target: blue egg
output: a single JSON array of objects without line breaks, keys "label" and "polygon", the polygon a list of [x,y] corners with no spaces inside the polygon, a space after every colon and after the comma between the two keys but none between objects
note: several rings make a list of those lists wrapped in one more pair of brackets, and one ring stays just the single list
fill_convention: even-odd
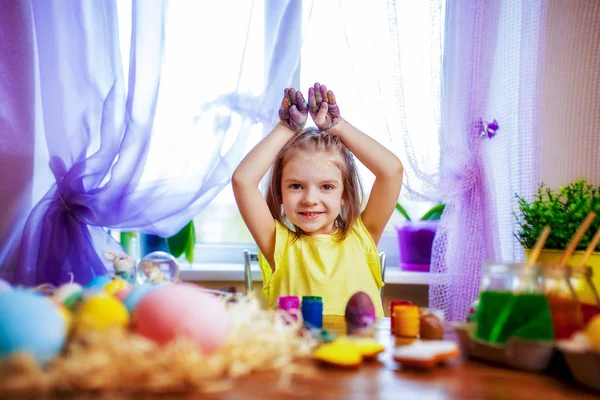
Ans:
[{"label": "blue egg", "polygon": [[127,309],[130,314],[131,314],[141,299],[151,292],[163,286],[164,285],[144,284],[137,284],[139,285],[134,285],[123,301],[123,303]]},{"label": "blue egg", "polygon": [[112,281],[112,277],[108,275],[99,275],[91,279],[86,286],[87,289],[91,289],[102,290],[106,285]]},{"label": "blue egg", "polygon": [[5,291],[12,290],[12,285],[11,287],[10,283],[5,280],[1,278],[0,279],[0,291]]},{"label": "blue egg", "polygon": [[41,296],[31,291],[17,288],[12,291],[0,291],[0,359],[7,357],[17,352],[28,352],[41,363],[45,364],[60,352],[66,341],[66,330],[65,322],[56,306],[47,297]]}]

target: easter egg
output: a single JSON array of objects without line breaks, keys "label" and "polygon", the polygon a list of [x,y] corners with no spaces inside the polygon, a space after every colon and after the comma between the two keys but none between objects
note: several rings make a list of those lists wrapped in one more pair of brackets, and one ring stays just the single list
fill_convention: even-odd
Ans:
[{"label": "easter egg", "polygon": [[596,315],[590,320],[585,328],[584,332],[586,336],[590,342],[592,346],[595,351],[600,351],[600,315]]},{"label": "easter egg", "polygon": [[99,290],[102,289],[111,282],[112,282],[112,278],[110,276],[106,275],[99,275],[91,279],[86,286],[86,288],[91,289],[95,289]]},{"label": "easter egg", "polygon": [[376,319],[375,307],[373,302],[367,293],[361,291],[352,295],[347,304],[345,311],[345,318],[347,325],[348,334],[370,334],[373,330]]},{"label": "easter egg", "polygon": [[70,310],[64,305],[59,303],[56,306],[58,309],[60,315],[63,319],[65,323],[65,330],[68,332],[71,326],[72,322],[72,314]]},{"label": "easter egg", "polygon": [[130,314],[133,312],[140,300],[148,294],[158,289],[160,289],[164,286],[158,285],[158,286],[150,284],[141,284],[137,285],[134,285],[123,301],[126,308]]},{"label": "easter egg", "polygon": [[114,294],[115,297],[123,302],[127,296],[128,296],[132,289],[131,285],[127,287],[123,288]]},{"label": "easter egg", "polygon": [[65,304],[66,300],[70,298],[75,294],[79,294],[83,291],[83,287],[77,283],[73,282],[71,283],[67,283],[62,285],[55,291],[53,295],[53,299],[57,301],[58,303]]},{"label": "easter egg", "polygon": [[0,291],[12,290],[12,286],[5,280],[1,278],[0,279]]},{"label": "easter egg", "polygon": [[165,343],[181,335],[189,338],[196,342],[200,349],[206,354],[214,352],[225,342],[229,330],[230,320],[224,302],[212,295],[202,291],[198,286],[190,284],[175,284],[166,286],[161,290],[154,291],[146,295],[138,304],[133,315],[133,326],[136,332],[158,343]]},{"label": "easter egg", "polygon": [[76,326],[76,330],[84,329],[103,330],[107,328],[120,327],[124,327],[128,324],[130,319],[129,314],[125,306],[117,299],[111,296],[106,294],[93,296],[83,302],[77,311]]},{"label": "easter egg", "polygon": [[0,359],[7,357],[17,352],[25,352],[29,353],[42,364],[46,363],[59,353],[65,343],[67,330],[65,322],[57,306],[53,304],[51,300],[45,297],[28,290],[16,289],[0,292]]},{"label": "easter egg", "polygon": [[115,278],[109,283],[103,287],[104,291],[110,295],[114,295],[121,290],[125,288],[130,286],[129,282],[123,279],[119,278]]}]

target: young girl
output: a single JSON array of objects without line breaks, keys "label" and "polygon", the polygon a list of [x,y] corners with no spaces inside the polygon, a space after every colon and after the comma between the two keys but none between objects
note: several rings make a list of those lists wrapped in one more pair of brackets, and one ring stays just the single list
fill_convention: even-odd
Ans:
[{"label": "young girl", "polygon": [[[400,160],[383,146],[342,119],[334,94],[317,82],[308,92],[308,105],[301,92],[291,88],[285,90],[279,113],[280,121],[273,129],[242,161],[232,176],[233,190],[241,215],[258,246],[264,284],[263,296],[269,298],[269,306],[274,307],[280,295],[308,296],[322,296],[325,315],[344,315],[347,300],[357,291],[366,291],[375,305],[377,316],[382,317],[383,311],[379,291],[382,285],[377,245],[397,202],[402,181],[403,169]],[[353,154],[374,174],[376,178],[364,210],[360,212],[362,192]],[[259,182],[271,166],[272,172],[265,200],[259,189]],[[303,130],[309,112],[317,128]]]}]

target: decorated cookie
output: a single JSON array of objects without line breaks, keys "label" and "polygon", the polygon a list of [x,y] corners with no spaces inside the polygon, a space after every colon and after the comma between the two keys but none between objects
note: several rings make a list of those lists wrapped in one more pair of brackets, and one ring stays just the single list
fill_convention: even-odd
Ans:
[{"label": "decorated cookie", "polygon": [[394,360],[400,363],[405,367],[409,367],[423,369],[431,369],[442,363],[459,356],[460,354],[457,344],[453,341],[439,340],[434,340],[430,341],[418,341],[406,346],[398,347],[395,351],[394,356]]}]

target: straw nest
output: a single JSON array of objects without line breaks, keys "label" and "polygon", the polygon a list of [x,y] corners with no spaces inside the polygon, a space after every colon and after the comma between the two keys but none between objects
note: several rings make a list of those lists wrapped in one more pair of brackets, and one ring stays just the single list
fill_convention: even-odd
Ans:
[{"label": "straw nest", "polygon": [[262,309],[256,298],[244,297],[223,298],[232,322],[227,342],[217,351],[209,355],[203,354],[194,343],[185,338],[179,338],[164,345],[159,345],[133,332],[121,329],[101,332],[89,331],[72,334],[62,352],[45,366],[41,366],[27,354],[15,354],[0,363],[0,393],[25,392],[29,394],[58,392],[65,393],[99,392],[170,393],[197,391],[204,392],[221,391],[230,388],[236,379],[256,371],[272,370],[279,371],[279,385],[282,389],[289,384],[292,375],[305,370],[296,362],[309,357],[317,342],[302,327],[301,317],[297,322],[284,313]]}]

